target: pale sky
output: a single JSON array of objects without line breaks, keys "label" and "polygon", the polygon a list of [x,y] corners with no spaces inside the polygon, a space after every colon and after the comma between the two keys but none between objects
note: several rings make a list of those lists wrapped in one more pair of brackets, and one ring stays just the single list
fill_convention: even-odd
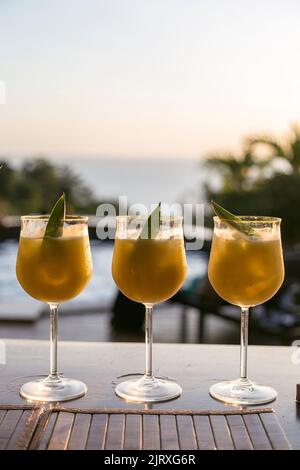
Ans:
[{"label": "pale sky", "polygon": [[27,155],[41,153],[50,155],[149,156],[157,157],[202,156],[214,151],[226,149],[237,149],[242,137],[253,133],[272,132],[279,136],[285,135],[291,122],[300,122],[300,0],[23,0],[0,0],[0,80],[6,89],[6,104],[0,104],[0,155]]}]

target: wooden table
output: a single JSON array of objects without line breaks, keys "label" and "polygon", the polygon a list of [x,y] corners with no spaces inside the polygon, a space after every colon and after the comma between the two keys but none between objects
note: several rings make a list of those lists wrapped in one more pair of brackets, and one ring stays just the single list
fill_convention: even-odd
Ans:
[{"label": "wooden table", "polygon": [[[88,385],[88,392],[85,397],[61,404],[63,408],[71,409],[75,407],[85,411],[97,408],[140,409],[166,410],[170,409],[181,410],[213,410],[234,409],[214,400],[208,394],[209,386],[220,380],[236,378],[239,364],[239,350],[238,346],[173,344],[158,344],[154,346],[154,368],[157,376],[166,376],[176,379],[183,389],[183,396],[173,401],[153,405],[131,404],[119,399],[114,393],[114,386],[121,375],[142,372],[144,364],[144,345],[139,343],[115,343],[61,342],[59,346],[59,369],[66,376],[83,380]],[[300,366],[293,365],[291,358],[292,347],[249,346],[249,377],[259,383],[273,386],[278,392],[278,400],[269,406],[275,409],[280,422],[293,448],[300,449],[300,406],[295,403],[296,384],[300,379]],[[4,340],[6,349],[6,365],[0,365],[0,405],[22,405],[25,401],[18,395],[20,385],[34,376],[43,375],[47,372],[49,343],[45,341],[19,340]]]}]

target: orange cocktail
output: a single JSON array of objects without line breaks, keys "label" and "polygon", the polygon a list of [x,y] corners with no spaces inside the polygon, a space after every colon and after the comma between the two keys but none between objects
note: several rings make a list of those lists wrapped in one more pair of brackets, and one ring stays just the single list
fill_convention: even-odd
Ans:
[{"label": "orange cocktail", "polygon": [[89,239],[87,235],[79,236],[66,236],[55,238],[40,238],[21,236],[20,238],[16,269],[17,276],[20,283],[24,290],[30,295],[38,300],[46,302],[61,303],[71,299],[79,294],[85,288],[91,277],[92,273],[92,263],[90,250]]},{"label": "orange cocktail", "polygon": [[284,275],[281,241],[276,235],[263,234],[257,239],[247,238],[241,234],[232,230],[231,232],[221,233],[215,233],[213,239],[208,272],[210,281],[217,293],[224,299],[230,303],[240,306],[254,306],[263,303],[273,297],[280,287],[283,281]]},{"label": "orange cocktail", "polygon": [[154,240],[148,239],[116,239],[113,258],[112,273],[115,282],[124,295],[137,302],[152,304],[162,302],[170,298],[179,290],[186,276],[186,263],[183,240],[181,239]]}]

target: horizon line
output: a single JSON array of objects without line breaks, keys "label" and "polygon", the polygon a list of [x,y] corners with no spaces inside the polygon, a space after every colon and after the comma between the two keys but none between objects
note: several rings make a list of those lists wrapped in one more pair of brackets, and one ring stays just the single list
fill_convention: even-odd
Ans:
[{"label": "horizon line", "polygon": [[0,156],[0,160],[8,160],[12,158],[19,159],[32,159],[41,158],[50,159],[55,158],[75,159],[106,160],[161,160],[159,159],[168,160],[198,160],[207,157],[198,155],[157,155],[140,154],[142,155],[132,154],[122,154],[118,155],[112,154],[79,154],[65,153],[61,154],[59,153],[35,152],[31,154],[26,152],[25,154],[13,153],[7,154],[3,152]]}]

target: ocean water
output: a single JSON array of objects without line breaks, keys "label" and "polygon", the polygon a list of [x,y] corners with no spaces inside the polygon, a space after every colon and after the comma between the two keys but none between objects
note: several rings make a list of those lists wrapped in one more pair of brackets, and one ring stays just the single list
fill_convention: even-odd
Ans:
[{"label": "ocean water", "polygon": [[83,178],[90,182],[95,191],[95,193],[104,198],[113,198],[119,195],[126,195],[130,203],[140,203],[149,205],[158,201],[162,201],[166,203],[181,202],[185,200],[190,200],[195,198],[196,194],[200,195],[202,183],[201,179],[200,164],[198,161],[189,159],[165,159],[159,160],[141,159],[121,160],[123,159],[111,160],[94,160],[89,159],[83,167],[82,161],[74,159],[73,162],[74,169],[81,174]]},{"label": "ocean water", "polygon": [[[129,203],[140,203],[148,206],[159,201],[169,204],[177,202],[204,202],[203,183],[208,178],[208,173],[200,159],[186,158],[164,158],[160,159],[142,158],[106,158],[70,157],[48,156],[49,160],[60,165],[64,164],[70,166],[93,191],[102,200],[116,200],[120,194],[127,196]],[[16,156],[12,161],[18,165],[24,159]]]}]

